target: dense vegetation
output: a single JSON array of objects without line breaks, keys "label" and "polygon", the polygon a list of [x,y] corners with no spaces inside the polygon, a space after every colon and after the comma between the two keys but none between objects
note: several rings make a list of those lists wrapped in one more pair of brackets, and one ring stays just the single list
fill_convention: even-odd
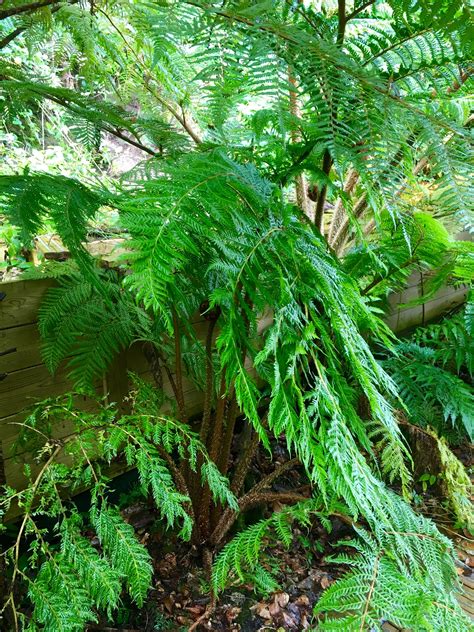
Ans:
[{"label": "dense vegetation", "polygon": [[[259,561],[274,537],[290,545],[293,525],[319,521],[330,530],[333,515],[352,525],[354,537],[334,561],[349,565],[349,572],[327,590],[316,607],[314,625],[321,630],[374,630],[386,620],[413,630],[459,631],[470,626],[455,599],[456,575],[451,541],[412,507],[413,481],[410,433],[422,433],[436,456],[445,496],[458,525],[473,529],[469,478],[448,445],[472,439],[474,416],[472,380],[474,315],[472,300],[459,312],[398,342],[383,320],[389,293],[401,289],[414,271],[430,271],[424,301],[445,283],[471,283],[474,276],[474,252],[471,242],[454,238],[462,231],[473,232],[471,126],[472,25],[470,9],[462,0],[363,2],[276,1],[46,1],[32,3],[16,1],[0,4],[0,95],[4,140],[0,201],[10,253],[7,265],[27,267],[29,278],[53,276],[59,282],[48,294],[39,314],[44,361],[53,373],[66,361],[77,392],[93,396],[94,386],[120,351],[140,343],[154,377],[153,385],[131,374],[131,390],[125,405],[99,400],[91,413],[78,407],[75,393],[38,403],[25,419],[23,439],[42,461],[24,492],[5,488],[3,510],[16,502],[24,511],[13,544],[4,554],[11,580],[3,615],[13,630],[80,631],[101,613],[112,619],[125,589],[140,608],[152,583],[153,561],[110,498],[108,464],[120,457],[139,471],[141,493],[152,498],[165,526],[196,547],[209,574],[210,612],[220,592],[232,582],[250,583],[262,592],[275,590],[275,580]],[[22,256],[40,231],[58,232],[72,259],[31,269]],[[85,248],[89,233],[99,226],[104,235],[120,232],[126,249],[119,266],[106,270]],[[285,459],[275,459],[274,471],[256,481],[247,476],[259,449],[271,459],[276,440],[285,443]],[[311,487],[311,496],[292,489],[275,490],[275,480],[293,468],[301,468]],[[63,489],[91,487],[90,512],[82,512],[62,494]],[[191,414],[187,394],[190,384],[201,393],[202,413]],[[64,440],[53,439],[55,424],[67,418],[75,430]],[[261,521],[245,520],[245,513],[256,507],[265,507]],[[124,153],[132,168],[117,168],[117,154]],[[204,336],[197,335],[196,316],[206,323]],[[42,525],[46,516],[55,524],[52,536]],[[278,499],[285,507],[277,513],[268,509]],[[91,529],[101,546],[92,545]]]}]

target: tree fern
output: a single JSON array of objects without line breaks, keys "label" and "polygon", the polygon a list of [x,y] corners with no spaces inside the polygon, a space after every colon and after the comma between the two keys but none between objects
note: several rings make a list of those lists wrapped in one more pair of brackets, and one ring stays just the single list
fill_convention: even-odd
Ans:
[{"label": "tree fern", "polygon": [[[292,519],[307,525],[311,513],[327,525],[330,512],[345,513],[358,532],[354,573],[328,591],[318,610],[343,612],[345,627],[377,627],[385,616],[406,627],[460,629],[451,589],[455,581],[449,543],[385,484],[398,481],[407,499],[411,483],[408,450],[395,413],[401,398],[425,426],[428,393],[448,422],[471,433],[472,395],[466,381],[448,371],[454,364],[461,373],[469,363],[457,353],[443,355],[433,337],[433,349],[412,343],[397,346],[378,314],[388,290],[401,287],[411,271],[441,268],[428,290],[433,293],[441,282],[470,282],[471,248],[450,240],[445,228],[472,228],[472,176],[467,78],[457,67],[470,59],[464,4],[403,2],[324,5],[278,2],[193,2],[106,4],[88,14],[79,5],[45,13],[45,25],[36,31],[37,14],[15,42],[42,41],[52,24],[59,33],[57,55],[72,72],[75,90],[37,76],[31,63],[2,62],[0,87],[11,127],[17,102],[22,120],[40,104],[66,111],[77,129],[99,130],[153,158],[116,182],[95,186],[64,177],[27,172],[0,178],[0,208],[23,233],[25,242],[33,238],[46,220],[58,232],[78,263],[52,288],[40,313],[46,363],[53,371],[65,360],[77,385],[90,388],[116,353],[138,340],[144,344],[157,391],[134,380],[130,414],[118,416],[114,406],[99,405],[94,413],[76,411],[73,396],[40,405],[27,420],[45,465],[19,498],[24,509],[26,535],[37,534],[30,559],[44,564],[35,581],[27,574],[38,623],[51,629],[77,625],[66,610],[74,586],[79,586],[70,609],[79,627],[95,617],[94,609],[117,603],[117,581],[125,582],[133,601],[142,605],[152,576],[149,556],[107,497],[105,463],[121,457],[139,470],[143,493],[152,498],[165,525],[209,549],[217,549],[247,503],[263,500],[279,469],[248,490],[246,476],[260,442],[271,452],[271,438],[284,436],[290,456],[301,464],[317,498],[251,526],[223,549],[214,569],[213,589],[220,590],[228,578],[252,579],[259,588],[273,590],[275,582],[257,560],[273,529],[288,546]],[[117,213],[128,252],[118,273],[101,272],[84,248],[88,225],[100,211]],[[100,554],[85,542],[68,505],[65,516],[56,487],[86,484],[92,485],[93,507],[90,518],[102,544]],[[187,375],[203,393],[201,427],[192,430],[182,380]],[[36,533],[34,504],[39,515],[53,516],[61,526],[59,553]],[[76,429],[62,444],[48,437],[55,421],[74,418]],[[230,457],[237,416],[244,417],[243,450],[234,463]],[[305,197],[312,223],[292,201],[299,176],[311,181],[299,194]],[[189,322],[198,311],[208,323],[204,344],[199,341]],[[95,566],[109,592],[83,589]],[[173,393],[174,411],[163,413],[163,372]],[[62,450],[74,460],[72,468],[54,462]],[[61,587],[52,571],[63,566],[69,577]],[[377,363],[373,348],[384,349],[384,360]],[[6,489],[6,506],[17,496]],[[338,626],[326,616],[323,626]]]}]

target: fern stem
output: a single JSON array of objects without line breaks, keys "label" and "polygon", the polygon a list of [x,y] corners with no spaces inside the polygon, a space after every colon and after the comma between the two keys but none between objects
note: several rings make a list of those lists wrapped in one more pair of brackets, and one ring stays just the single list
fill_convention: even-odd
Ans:
[{"label": "fern stem", "polygon": [[[215,422],[212,429],[211,444],[209,450],[210,460],[216,463],[221,442],[223,424],[225,409],[227,398],[225,397],[226,387],[225,372],[223,372],[221,378],[220,390],[215,413]],[[201,496],[200,505],[199,527],[201,533],[204,537],[208,536],[210,527],[211,495],[211,491],[209,485],[205,485]]]},{"label": "fern stem", "polygon": [[219,450],[221,443],[225,409],[227,401],[226,392],[226,384],[225,371],[223,371],[221,378],[220,391],[216,406],[215,421],[209,453],[212,461],[217,461]]},{"label": "fern stem", "polygon": [[[158,451],[160,455],[166,462],[174,478],[176,486],[179,492],[184,495],[190,497],[189,490],[184,477],[177,466],[172,457],[165,449],[160,446],[156,446]],[[192,502],[188,502],[188,511],[194,523],[195,523],[195,516],[193,507]]]},{"label": "fern stem", "polygon": [[219,455],[218,465],[222,474],[226,475],[228,470],[233,437],[236,422],[239,410],[235,394],[231,398],[227,418],[226,429],[222,448]]},{"label": "fern stem", "polygon": [[[242,511],[256,505],[277,500],[284,502],[294,502],[296,497],[300,500],[307,498],[293,491],[294,492],[272,492],[264,493],[261,491],[268,487],[281,475],[299,463],[299,459],[295,458],[279,465],[270,474],[265,477],[243,496],[238,502],[240,510]],[[220,542],[237,518],[238,513],[227,507],[219,520],[213,526],[213,530],[209,541],[215,545]],[[280,495],[277,499],[278,493]]]},{"label": "fern stem", "polygon": [[206,379],[203,414],[200,432],[200,438],[203,443],[206,444],[209,430],[212,406],[212,400],[214,377],[213,355],[212,354],[213,335],[216,323],[215,319],[209,321],[205,344],[206,366]]},{"label": "fern stem", "polygon": [[290,492],[263,492],[256,494],[248,494],[239,500],[239,506],[240,512],[238,512],[228,509],[224,512],[219,522],[214,529],[208,541],[214,546],[218,546],[222,541],[235,522],[241,512],[262,504],[268,504],[273,502],[290,503],[296,503],[301,501],[308,500],[308,496],[289,491]]},{"label": "fern stem", "polygon": [[145,357],[147,360],[155,383],[158,389],[161,391],[163,390],[163,376],[160,364],[159,354],[155,346],[151,343],[145,343],[143,347]]},{"label": "fern stem", "polygon": [[296,503],[301,501],[308,500],[308,496],[289,491],[287,492],[262,492],[258,494],[247,495],[239,502],[239,506],[242,512],[243,511],[259,505],[273,503],[273,502],[290,503]]},{"label": "fern stem", "polygon": [[184,115],[180,115],[176,109],[164,99],[154,90],[149,85],[154,79],[140,59],[138,55],[126,38],[107,13],[100,9],[99,12],[103,14],[108,21],[124,42],[129,51],[131,52],[134,57],[144,76],[140,73],[136,77],[141,80],[144,78],[143,84],[145,88],[180,124],[196,144],[201,144],[203,139],[195,132],[189,124]]},{"label": "fern stem", "polygon": [[[323,234],[324,216],[324,208],[326,199],[327,191],[327,186],[325,183],[321,188],[317,197],[316,204],[315,214],[314,219],[314,224],[321,234]],[[327,148],[324,153],[323,157],[322,172],[328,177],[331,170],[333,162],[332,158]]]},{"label": "fern stem", "polygon": [[[328,242],[332,247],[334,244],[334,235],[338,232],[341,225],[344,220],[345,212],[343,201],[341,196],[339,196],[334,207],[332,220],[327,233],[327,238]],[[357,184],[359,177],[359,175],[355,169],[350,168],[343,185],[343,192],[347,195],[351,194]]]},{"label": "fern stem", "polygon": [[176,390],[177,402],[180,415],[181,421],[185,422],[187,419],[185,401],[184,396],[181,348],[180,331],[178,317],[175,309],[173,309],[174,346],[175,354],[175,364]]},{"label": "fern stem", "polygon": [[346,8],[346,4],[345,0],[338,0],[338,22],[337,37],[336,42],[338,46],[341,46],[343,42],[345,34],[345,30],[347,22],[346,13],[345,14]]},{"label": "fern stem", "polygon": [[258,449],[259,443],[259,434],[252,429],[252,433],[247,445],[237,465],[231,486],[231,490],[235,495],[239,494],[251,465],[253,457],[254,457]]},{"label": "fern stem", "polygon": [[299,459],[295,457],[295,458],[280,464],[269,474],[260,481],[249,491],[247,495],[252,494],[254,495],[258,493],[262,490],[269,487],[274,481],[284,473],[300,463]]},{"label": "fern stem", "polygon": [[381,551],[376,557],[374,561],[374,565],[372,577],[370,585],[365,604],[364,611],[362,615],[360,627],[360,632],[362,632],[365,628],[365,621],[367,617],[372,597],[374,591],[377,578],[380,559],[383,555],[383,551]]},{"label": "fern stem", "polygon": [[10,583],[10,599],[5,603],[4,608],[10,603],[13,611],[15,622],[15,630],[18,630],[18,624],[14,602],[13,591],[17,575],[20,572],[19,567],[20,546],[23,535],[27,525],[38,488],[48,468],[53,462],[61,449],[59,444],[53,451],[39,472],[31,489],[29,503],[19,529],[17,537],[12,549],[14,553],[14,565],[11,582]]},{"label": "fern stem", "polygon": [[354,9],[351,13],[346,16],[346,23],[354,18],[362,12],[367,8],[375,3],[376,0],[368,0],[356,9]]},{"label": "fern stem", "polygon": [[204,565],[209,582],[210,586],[210,602],[206,608],[205,612],[189,627],[188,632],[193,632],[198,629],[199,626],[210,617],[216,608],[217,604],[217,596],[212,586],[211,580],[212,574],[212,562],[213,560],[211,551],[207,548],[203,551],[203,559]]},{"label": "fern stem", "polygon": [[[331,245],[338,255],[344,246],[351,225],[349,216],[347,214],[341,223],[338,229],[333,236],[331,243]],[[367,199],[365,194],[362,194],[354,205],[352,214],[354,220],[359,220],[367,206]]]},{"label": "fern stem", "polygon": [[[291,139],[294,144],[300,141],[300,134],[296,126],[296,120],[301,118],[301,113],[298,102],[297,83],[292,66],[288,64],[288,80],[290,87],[289,95],[290,103],[290,113],[295,120],[293,123],[291,133]],[[295,180],[295,188],[297,205],[303,213],[311,219],[311,215],[310,200],[308,196],[306,178],[303,172],[296,175]]]}]

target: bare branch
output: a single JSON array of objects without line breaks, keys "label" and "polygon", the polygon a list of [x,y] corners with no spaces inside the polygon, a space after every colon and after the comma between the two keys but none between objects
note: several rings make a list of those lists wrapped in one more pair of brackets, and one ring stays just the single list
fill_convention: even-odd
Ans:
[{"label": "bare branch", "polygon": [[0,20],[27,12],[35,11],[54,4],[58,4],[61,0],[40,0],[40,1],[25,5],[14,7],[0,11]]},{"label": "bare branch", "polygon": [[350,14],[346,15],[346,23],[354,18],[362,12],[367,8],[372,5],[375,4],[375,0],[368,0],[356,9],[351,12]]}]

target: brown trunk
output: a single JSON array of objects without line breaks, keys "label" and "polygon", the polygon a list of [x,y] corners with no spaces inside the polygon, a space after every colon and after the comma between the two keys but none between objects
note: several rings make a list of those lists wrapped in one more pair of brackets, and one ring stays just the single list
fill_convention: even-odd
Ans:
[{"label": "brown trunk", "polygon": [[[295,185],[296,203],[302,212],[313,221],[313,213],[312,204],[308,196],[308,185],[304,174],[300,173],[295,178]],[[297,89],[297,83],[292,71],[291,65],[288,68],[288,78],[289,84],[295,89],[290,89],[290,112],[294,119],[300,119],[301,118],[301,114],[298,102]],[[293,143],[299,142],[301,138],[296,126],[296,120],[293,120],[292,124],[291,139]]]}]

